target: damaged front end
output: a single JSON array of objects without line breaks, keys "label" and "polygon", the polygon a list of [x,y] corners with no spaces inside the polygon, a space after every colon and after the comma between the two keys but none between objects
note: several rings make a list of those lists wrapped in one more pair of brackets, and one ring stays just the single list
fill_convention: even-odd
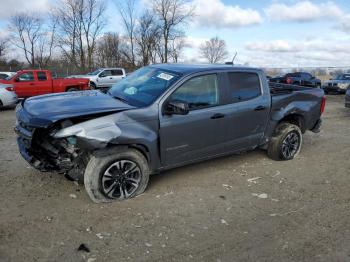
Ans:
[{"label": "damaged front end", "polygon": [[97,116],[91,116],[65,120],[49,125],[48,127],[34,126],[24,122],[20,117],[18,117],[15,130],[18,136],[17,140],[20,152],[24,159],[35,168],[43,172],[48,171],[62,173],[74,180],[82,181],[85,168],[89,160],[90,153],[97,149],[106,147],[109,141],[119,136],[121,133],[120,129],[111,121],[106,121],[104,117],[90,120],[89,119]]},{"label": "damaged front end", "polygon": [[83,177],[85,167],[89,157],[89,151],[78,147],[74,137],[57,139],[50,134],[56,130],[57,125],[49,129],[37,128],[26,125],[22,122],[18,121],[16,128],[16,132],[18,136],[17,140],[21,155],[25,158],[25,160],[35,168],[43,172],[49,171],[54,172],[63,173],[75,180],[81,180]]}]

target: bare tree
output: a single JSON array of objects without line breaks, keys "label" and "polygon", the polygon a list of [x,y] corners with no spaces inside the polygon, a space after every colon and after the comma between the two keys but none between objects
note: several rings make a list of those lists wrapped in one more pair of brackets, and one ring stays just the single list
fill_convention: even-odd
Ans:
[{"label": "bare tree", "polygon": [[139,19],[137,28],[136,29],[136,35],[137,53],[141,59],[141,64],[144,66],[148,65],[152,62],[153,64],[156,60],[156,54],[155,50],[157,49],[157,43],[160,43],[161,33],[160,28],[156,21],[154,16],[147,10]]},{"label": "bare tree", "polygon": [[105,35],[98,40],[97,45],[96,56],[97,64],[102,67],[111,67],[120,66],[122,57],[120,47],[121,41],[119,35],[116,33],[106,33]]},{"label": "bare tree", "polygon": [[134,49],[135,43],[135,32],[137,16],[135,12],[135,0],[115,0],[116,5],[123,22],[126,33],[129,40],[130,52],[130,60],[129,62],[133,65],[131,66],[135,66],[135,47]]},{"label": "bare tree", "polygon": [[183,35],[180,29],[181,26],[185,24],[190,20],[194,13],[194,8],[190,6],[186,0],[152,0],[152,6],[153,12],[157,15],[160,22],[163,40],[163,50],[158,50],[162,52],[160,56],[162,62],[168,62],[169,52],[169,42]]},{"label": "bare tree", "polygon": [[35,67],[36,47],[42,34],[42,30],[43,22],[37,15],[33,14],[22,13],[18,13],[10,18],[10,23],[9,28],[12,33],[11,39],[13,44],[17,47],[23,50],[25,58],[29,64],[33,67]]},{"label": "bare tree", "polygon": [[205,42],[200,48],[200,53],[204,59],[205,58],[210,63],[217,63],[223,61],[228,55],[227,49],[225,41],[220,39],[216,36],[217,37],[212,38],[208,41]]},{"label": "bare tree", "polygon": [[57,8],[53,11],[53,15],[57,18],[58,32],[59,43],[63,53],[68,60],[76,66],[82,68],[83,70],[87,68],[91,69],[94,64],[94,53],[96,49],[96,39],[100,36],[105,25],[105,19],[104,15],[105,11],[105,2],[101,0],[60,0]]},{"label": "bare tree", "polygon": [[184,37],[178,37],[180,38],[176,38],[170,42],[170,56],[175,64],[176,63],[177,63],[179,58],[181,55],[186,45],[186,41],[185,41]]},{"label": "bare tree", "polygon": [[38,41],[38,45],[35,59],[40,68],[42,68],[47,67],[52,58],[53,52],[55,46],[56,38],[57,18],[55,17],[51,17],[49,24],[47,26],[47,30],[42,32],[40,36]]},{"label": "bare tree", "polygon": [[0,41],[0,59],[2,59],[3,58],[8,47],[8,39],[6,38],[1,38]]}]

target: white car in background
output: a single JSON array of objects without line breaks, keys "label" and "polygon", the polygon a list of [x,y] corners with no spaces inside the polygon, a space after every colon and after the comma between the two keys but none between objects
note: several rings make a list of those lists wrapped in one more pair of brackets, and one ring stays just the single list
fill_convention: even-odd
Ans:
[{"label": "white car in background", "polygon": [[18,101],[18,98],[15,92],[12,85],[2,84],[0,84],[0,109],[3,107],[12,106],[16,105]]},{"label": "white car in background", "polygon": [[12,76],[16,74],[15,72],[0,72],[0,79],[4,79],[8,77]]},{"label": "white car in background", "polygon": [[67,77],[70,78],[86,78],[90,80],[90,85],[91,89],[108,88],[122,79],[126,77],[126,74],[125,69],[121,68],[101,68],[85,75],[74,75]]}]

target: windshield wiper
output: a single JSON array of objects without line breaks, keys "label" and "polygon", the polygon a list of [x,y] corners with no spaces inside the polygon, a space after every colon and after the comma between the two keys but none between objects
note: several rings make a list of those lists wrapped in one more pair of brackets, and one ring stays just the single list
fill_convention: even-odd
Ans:
[{"label": "windshield wiper", "polygon": [[129,104],[129,101],[121,97],[115,96],[114,96],[110,93],[108,91],[108,94],[112,96],[114,98],[123,102],[127,104]]}]

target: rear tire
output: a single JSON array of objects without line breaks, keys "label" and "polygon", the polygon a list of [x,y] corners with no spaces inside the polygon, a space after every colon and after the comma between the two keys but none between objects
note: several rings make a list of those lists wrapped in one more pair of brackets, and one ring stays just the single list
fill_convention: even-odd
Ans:
[{"label": "rear tire", "polygon": [[0,109],[4,108],[3,107],[3,104],[1,100],[0,101]]},{"label": "rear tire", "polygon": [[84,183],[87,193],[93,202],[98,203],[122,200],[132,198],[143,193],[148,185],[150,171],[146,158],[137,150],[124,147],[122,148],[116,147],[95,152],[91,157],[84,174]]},{"label": "rear tire", "polygon": [[282,161],[291,160],[295,158],[299,153],[301,149],[302,141],[302,132],[298,126],[290,123],[280,123],[276,128],[275,132],[268,145],[267,155],[272,159],[278,161]]}]

